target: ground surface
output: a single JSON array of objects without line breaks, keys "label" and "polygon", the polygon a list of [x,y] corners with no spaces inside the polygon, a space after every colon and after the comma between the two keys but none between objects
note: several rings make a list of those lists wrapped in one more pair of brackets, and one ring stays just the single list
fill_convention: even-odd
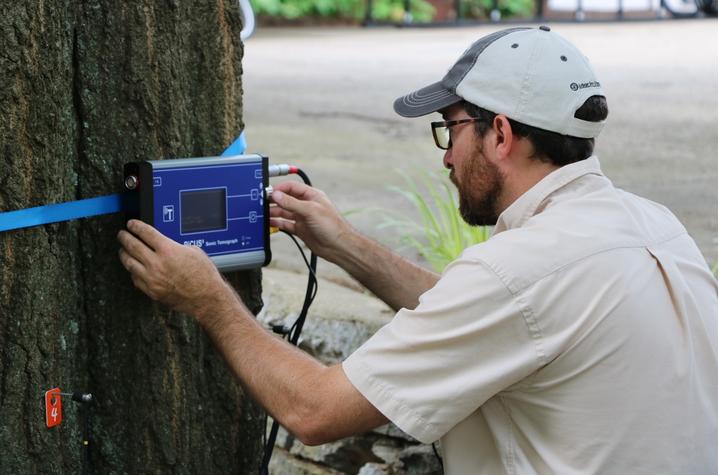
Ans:
[{"label": "ground surface", "polygon": [[[358,228],[391,246],[397,245],[393,232],[377,229],[379,214],[370,211],[375,206],[410,213],[412,208],[386,186],[401,183],[397,168],[411,173],[420,169],[439,170],[442,154],[432,143],[428,123],[435,118],[404,119],[392,112],[393,99],[438,79],[472,41],[494,30],[497,26],[425,29],[373,28],[261,29],[246,44],[244,62],[244,116],[250,151],[268,154],[272,163],[288,162],[303,167],[318,186],[326,191],[342,211],[363,210],[348,217]],[[618,186],[667,205],[682,220],[711,264],[718,259],[718,19],[635,23],[553,24],[553,29],[571,40],[590,58],[608,96],[610,117],[596,147],[604,171]],[[291,269],[302,267],[293,246],[285,236],[274,236],[275,266]],[[339,270],[323,263],[322,274],[341,279]]]}]

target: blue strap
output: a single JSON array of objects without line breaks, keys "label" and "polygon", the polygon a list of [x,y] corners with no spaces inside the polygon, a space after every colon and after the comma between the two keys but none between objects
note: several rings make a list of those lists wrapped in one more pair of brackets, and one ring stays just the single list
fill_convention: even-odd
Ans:
[{"label": "blue strap", "polygon": [[247,143],[245,137],[244,131],[242,131],[239,136],[220,156],[226,156],[243,155],[247,147]]},{"label": "blue strap", "polygon": [[[0,232],[46,224],[119,212],[124,210],[124,194],[114,194],[100,197],[37,207],[7,212],[0,212]],[[247,144],[243,131],[237,139],[223,152],[221,156],[231,156],[244,154]]]},{"label": "blue strap", "polygon": [[0,213],[0,232],[17,229],[87,217],[119,212],[123,209],[123,194],[114,194],[105,196],[57,204],[48,205],[8,212]]}]

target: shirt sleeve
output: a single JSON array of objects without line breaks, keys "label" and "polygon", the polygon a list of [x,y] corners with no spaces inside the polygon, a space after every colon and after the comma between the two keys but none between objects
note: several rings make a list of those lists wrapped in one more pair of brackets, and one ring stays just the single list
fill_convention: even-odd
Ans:
[{"label": "shirt sleeve", "polygon": [[536,371],[540,365],[537,336],[531,332],[525,320],[527,311],[509,291],[493,271],[480,261],[458,260],[449,266],[435,287],[423,294],[415,310],[403,309],[386,325],[344,361],[343,369],[351,383],[382,413],[404,431],[424,443],[435,441],[476,410],[491,397]]}]

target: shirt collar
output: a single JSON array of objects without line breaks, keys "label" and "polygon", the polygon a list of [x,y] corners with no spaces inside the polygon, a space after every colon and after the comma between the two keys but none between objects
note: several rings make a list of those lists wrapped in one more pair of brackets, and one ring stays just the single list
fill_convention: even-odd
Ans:
[{"label": "shirt collar", "polygon": [[520,227],[531,217],[535,214],[541,203],[553,193],[567,184],[583,176],[590,174],[603,175],[601,170],[598,157],[592,156],[586,159],[563,166],[546,176],[523,194],[501,213],[495,226],[493,234],[497,234],[503,231]]}]

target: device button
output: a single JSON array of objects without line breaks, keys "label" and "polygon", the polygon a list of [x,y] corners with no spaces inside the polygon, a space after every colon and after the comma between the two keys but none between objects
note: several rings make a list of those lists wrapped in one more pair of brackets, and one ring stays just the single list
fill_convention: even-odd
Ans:
[{"label": "device button", "polygon": [[154,177],[153,178],[153,185],[154,187],[158,187],[162,186],[162,177],[156,176]]},{"label": "device button", "polygon": [[125,178],[125,188],[129,190],[133,190],[137,188],[138,182],[138,181],[137,177],[133,175],[130,175]]},{"label": "device button", "polygon": [[173,205],[164,205],[163,208],[163,222],[174,222],[175,218],[174,207]]}]

